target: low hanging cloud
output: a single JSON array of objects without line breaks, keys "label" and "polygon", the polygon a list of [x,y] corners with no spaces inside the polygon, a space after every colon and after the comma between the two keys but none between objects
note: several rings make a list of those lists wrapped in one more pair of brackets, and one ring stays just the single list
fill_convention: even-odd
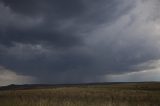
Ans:
[{"label": "low hanging cloud", "polygon": [[0,67],[0,74],[1,72],[0,77],[0,86],[2,86],[12,84],[19,84],[30,83],[34,83],[35,78],[31,77],[32,76],[27,76],[18,74],[11,70],[5,68],[1,66]]},{"label": "low hanging cloud", "polygon": [[160,60],[156,60],[158,61],[151,61],[147,63],[139,65],[138,67],[144,67],[148,66],[153,68],[147,69],[147,67],[145,71],[145,69],[141,71],[137,72],[133,72],[121,74],[115,75],[105,75],[107,76],[102,78],[104,78],[103,80],[106,78],[107,81],[117,82],[118,81],[123,82],[121,81],[129,82],[127,81],[131,82],[135,82],[138,81],[136,82],[147,81],[159,81],[160,79],[159,74],[160,76],[160,66],[159,68],[160,64]]},{"label": "low hanging cloud", "polygon": [[[37,78],[37,83],[69,83],[86,82],[111,81],[111,79],[115,81],[115,77],[119,78],[119,73],[126,82],[125,75],[133,75],[133,79],[128,79],[128,81],[137,81],[137,77],[144,76],[152,76],[145,79],[146,80],[152,80],[154,76],[150,74],[151,70],[158,69],[149,64],[150,61],[160,61],[160,17],[159,10],[160,0],[154,0],[106,0],[97,1],[95,0],[52,0],[54,1],[46,0],[32,0],[28,1],[22,0],[0,0],[0,65],[15,71],[13,73],[21,73],[24,75],[28,75]],[[144,73],[144,70],[150,70],[148,71]],[[114,76],[114,79],[109,77]]]}]

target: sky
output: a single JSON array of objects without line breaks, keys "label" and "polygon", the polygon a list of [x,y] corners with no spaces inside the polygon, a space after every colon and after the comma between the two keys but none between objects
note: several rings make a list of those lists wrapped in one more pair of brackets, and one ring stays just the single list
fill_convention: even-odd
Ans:
[{"label": "sky", "polygon": [[119,81],[123,82],[148,81],[160,81],[160,11],[160,0],[0,0],[0,85],[40,83],[45,84],[70,83],[79,83],[102,82],[115,82]]}]

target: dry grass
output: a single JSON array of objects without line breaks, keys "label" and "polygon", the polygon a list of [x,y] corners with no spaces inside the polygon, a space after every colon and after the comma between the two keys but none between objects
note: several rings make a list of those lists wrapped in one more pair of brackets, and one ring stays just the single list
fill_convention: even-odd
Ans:
[{"label": "dry grass", "polygon": [[152,84],[153,83],[145,83],[143,84],[126,84],[106,85],[97,85],[77,87],[66,87],[47,89],[42,89],[24,90],[4,91],[0,91],[0,106],[160,106],[160,84],[156,83]]}]

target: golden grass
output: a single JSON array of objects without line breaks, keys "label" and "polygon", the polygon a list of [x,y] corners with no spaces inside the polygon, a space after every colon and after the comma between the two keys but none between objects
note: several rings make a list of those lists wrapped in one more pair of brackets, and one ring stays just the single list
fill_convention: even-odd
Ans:
[{"label": "golden grass", "polygon": [[23,90],[2,91],[0,91],[0,106],[160,106],[160,84],[153,84],[146,83],[142,84],[125,84],[105,85],[94,85],[90,86],[70,87],[65,87],[57,88],[43,89]]}]

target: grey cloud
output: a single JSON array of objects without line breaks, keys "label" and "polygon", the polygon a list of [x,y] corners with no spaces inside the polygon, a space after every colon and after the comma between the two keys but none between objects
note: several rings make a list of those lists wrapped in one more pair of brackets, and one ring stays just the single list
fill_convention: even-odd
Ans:
[{"label": "grey cloud", "polygon": [[32,28],[34,26],[39,25],[42,21],[42,17],[31,17],[20,14],[17,13],[12,10],[9,6],[5,6],[4,3],[0,2],[0,15],[1,13],[0,18],[0,22],[1,22],[0,26],[1,30],[6,28],[7,27],[14,27],[22,29],[25,28]]},{"label": "grey cloud", "polygon": [[[4,24],[0,26],[0,65],[4,66],[9,69],[14,70],[19,73],[34,76],[39,80],[38,83],[74,83],[79,82],[102,81],[106,81],[104,76],[110,74],[118,74],[144,70],[144,68],[149,69],[153,67],[138,67],[139,65],[152,60],[159,60],[160,58],[159,39],[159,21],[160,23],[158,12],[159,8],[157,4],[160,2],[158,0],[152,1],[142,1],[144,0],[137,1],[119,0],[121,1],[111,0],[108,1],[104,0],[100,1],[92,0],[85,1],[81,0],[71,0],[67,1],[59,0],[34,0],[28,1],[18,0],[14,1],[6,0],[1,0],[1,4],[0,11],[2,11],[6,18],[0,18],[0,22],[4,20]],[[16,27],[10,24],[4,27],[4,26],[8,21],[7,16],[11,16],[12,14],[16,14],[11,23],[17,23]],[[32,24],[31,26],[22,28],[22,25],[18,24],[22,22],[22,20],[26,21],[22,24]],[[38,24],[34,23],[37,19],[41,19]],[[28,20],[34,20],[29,23]]]},{"label": "grey cloud", "polygon": [[20,75],[11,70],[5,68],[1,66],[0,67],[0,74],[1,72],[0,77],[0,86],[4,86],[12,83],[17,84],[32,83],[34,83],[35,78],[34,80],[34,78],[30,76]]},{"label": "grey cloud", "polygon": [[[50,15],[59,14],[53,11],[53,13],[45,13],[49,11],[44,9],[45,12],[40,15],[35,15],[37,16],[31,15],[26,14],[28,13],[22,14],[22,13],[15,10],[13,9],[16,8],[19,10],[23,11],[24,10],[20,8],[26,7],[22,5],[24,4],[31,8],[30,12],[31,10],[32,12],[32,6],[27,5],[27,3],[29,4],[33,4],[29,2],[25,3],[24,1],[17,2],[19,1],[13,2],[15,1],[2,1],[1,6],[1,14],[0,21],[3,23],[1,27],[0,32],[1,36],[0,37],[1,41],[0,43],[6,45],[11,45],[15,42],[24,43],[36,43],[34,44],[41,43],[51,43],[51,45],[60,46],[70,46],[78,44],[80,41],[81,43],[81,38],[77,36],[73,33],[69,31],[59,31],[57,28],[57,21],[59,21],[59,17],[51,17]],[[43,1],[44,2],[48,3],[48,6],[46,6],[51,8],[51,9],[57,5],[57,8],[61,8],[63,7],[58,7],[63,3],[56,1],[52,2],[54,3],[49,3],[50,1],[49,2]],[[41,9],[41,7],[34,7],[33,5],[34,8]],[[33,1],[36,3],[42,4],[38,2],[38,1]],[[23,8],[27,11],[29,10],[27,8]],[[67,10],[66,11],[62,10],[60,11],[64,11],[65,14]],[[22,28],[23,26],[27,26],[27,29],[26,27]],[[54,6],[50,6],[50,4],[54,4],[52,5]],[[46,16],[45,14],[46,14],[50,16]],[[75,4],[74,1],[73,4]],[[71,3],[67,4],[69,5]],[[78,2],[77,6],[79,4]],[[67,6],[70,7],[72,7],[71,6]],[[59,11],[61,10],[56,10]]]},{"label": "grey cloud", "polygon": [[84,11],[85,8],[82,0],[70,0],[66,1],[62,0],[32,0],[28,1],[24,0],[2,0],[3,3],[7,6],[8,6],[14,11],[21,14],[26,15],[32,16],[37,15],[41,15],[52,16],[52,18],[56,17],[61,18],[65,18],[77,15]]},{"label": "grey cloud", "polygon": [[47,29],[39,28],[42,30],[38,30],[38,28],[29,30],[22,30],[11,28],[9,29],[3,33],[2,34],[1,38],[0,41],[1,39],[1,44],[8,45],[13,45],[14,42],[24,43],[28,43],[37,44],[42,43],[46,44],[49,43],[54,46],[65,47],[69,46],[73,46],[80,43],[81,42],[81,38],[77,37],[79,36],[74,36],[73,34],[68,32],[69,33],[61,32]]}]

